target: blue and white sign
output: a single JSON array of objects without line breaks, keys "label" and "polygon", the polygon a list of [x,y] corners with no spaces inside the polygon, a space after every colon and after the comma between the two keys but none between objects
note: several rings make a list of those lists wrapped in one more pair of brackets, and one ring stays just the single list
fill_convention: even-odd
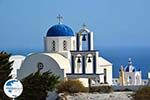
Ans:
[{"label": "blue and white sign", "polygon": [[4,85],[4,91],[6,95],[10,98],[14,98],[12,99],[16,98],[21,95],[21,94],[23,90],[23,86],[21,82],[19,80],[15,79],[11,79],[7,81],[6,81]]}]

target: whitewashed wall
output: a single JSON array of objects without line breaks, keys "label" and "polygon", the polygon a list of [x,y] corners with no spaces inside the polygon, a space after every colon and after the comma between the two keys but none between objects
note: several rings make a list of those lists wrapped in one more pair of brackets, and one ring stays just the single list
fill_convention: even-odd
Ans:
[{"label": "whitewashed wall", "polygon": [[64,40],[67,41],[67,51],[74,50],[75,50],[76,46],[76,38],[75,37],[71,37],[67,36],[68,37],[44,37],[45,51],[46,52],[53,52],[52,49],[52,41],[54,40],[56,43],[56,51],[59,52],[65,52],[63,49],[63,42]]},{"label": "whitewashed wall", "polygon": [[41,71],[44,72],[49,70],[53,72],[55,74],[61,77],[59,78],[62,79],[64,78],[64,69],[61,69],[57,62],[52,58],[48,56],[41,53],[37,54],[33,54],[29,56],[28,55],[22,64],[21,68],[20,69],[19,71],[18,69],[18,74],[17,78],[20,79],[21,79],[27,76],[32,73],[34,73],[38,70],[37,65],[39,62],[43,63],[44,67]]}]

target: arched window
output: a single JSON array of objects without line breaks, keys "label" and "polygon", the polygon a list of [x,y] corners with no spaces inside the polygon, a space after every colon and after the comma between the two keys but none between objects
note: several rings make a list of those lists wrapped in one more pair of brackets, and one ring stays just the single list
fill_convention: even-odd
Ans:
[{"label": "arched window", "polygon": [[63,50],[67,50],[67,43],[64,39],[63,44]]},{"label": "arched window", "polygon": [[52,50],[55,51],[56,49],[56,45],[55,41],[52,41]]},{"label": "arched window", "polygon": [[130,76],[128,76],[128,85],[131,85],[132,83],[132,77]]}]

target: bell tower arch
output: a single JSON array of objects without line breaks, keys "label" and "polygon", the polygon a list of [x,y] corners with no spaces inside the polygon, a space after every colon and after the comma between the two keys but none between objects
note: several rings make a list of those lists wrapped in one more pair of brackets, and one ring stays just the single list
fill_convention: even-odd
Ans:
[{"label": "bell tower arch", "polygon": [[83,28],[76,34],[76,43],[77,45],[76,50],[78,51],[82,51],[83,49],[83,43],[85,40],[87,44],[86,45],[87,48],[83,50],[88,50],[89,51],[94,49],[93,46],[94,48],[93,43],[93,32],[89,31],[88,28],[87,29],[85,24],[83,24]]}]

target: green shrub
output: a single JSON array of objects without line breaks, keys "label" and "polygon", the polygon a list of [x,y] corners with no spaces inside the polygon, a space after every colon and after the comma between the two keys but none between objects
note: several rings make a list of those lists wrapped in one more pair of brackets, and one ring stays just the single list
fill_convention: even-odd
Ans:
[{"label": "green shrub", "polygon": [[146,86],[142,88],[135,92],[136,93],[132,95],[134,100],[150,100],[150,86]]},{"label": "green shrub", "polygon": [[84,87],[82,83],[80,82],[82,81],[76,80],[66,80],[68,81],[64,81],[60,82],[60,83],[57,87],[57,92],[60,93],[66,93],[64,92],[71,93],[75,93],[82,92],[86,92],[89,90],[85,87]]},{"label": "green shrub", "polygon": [[[57,85],[59,82],[59,77],[52,73],[53,72],[47,71],[42,73],[39,71],[35,72],[37,73],[33,73],[26,77],[22,80],[23,86],[23,92],[20,97],[17,98],[17,100],[46,100],[47,96],[48,96],[48,92],[51,91],[55,90]],[[3,100],[5,100],[4,98]]]},{"label": "green shrub", "polygon": [[94,92],[105,93],[109,93],[113,91],[112,86],[92,86],[89,90],[90,92]]}]

